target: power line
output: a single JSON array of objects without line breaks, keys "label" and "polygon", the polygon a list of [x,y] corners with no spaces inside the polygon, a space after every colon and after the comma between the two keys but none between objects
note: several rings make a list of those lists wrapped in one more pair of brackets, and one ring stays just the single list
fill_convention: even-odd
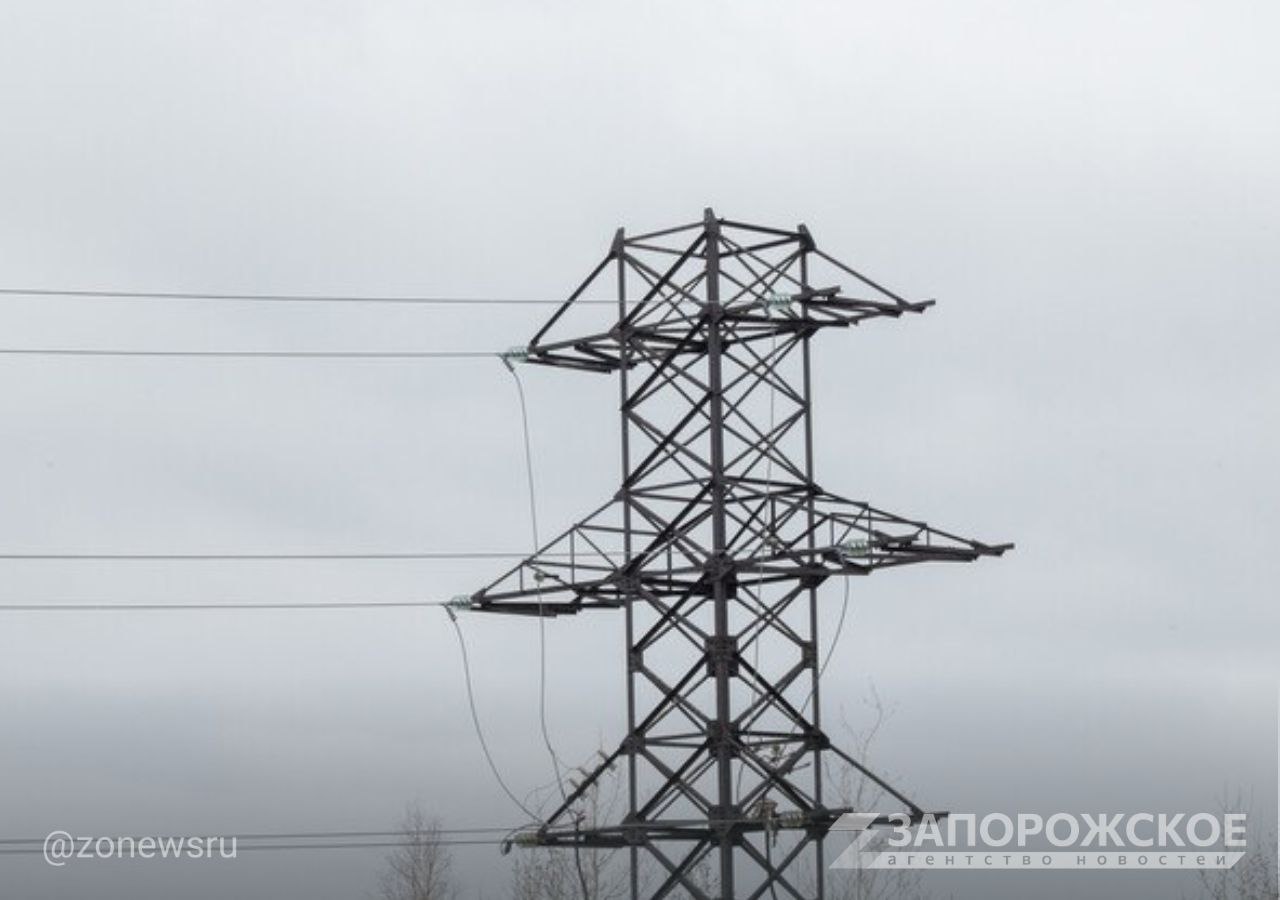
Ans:
[{"label": "power line", "polygon": [[[537,499],[530,427],[527,402],[522,379],[514,365],[503,359],[514,380],[519,401],[528,491],[528,499],[533,553],[537,555],[540,545],[537,511]],[[556,783],[562,798],[567,798],[562,777],[560,761],[550,736],[547,718],[547,657],[545,617],[543,613],[542,595],[540,591],[537,596],[538,603],[539,647],[539,715],[542,738],[552,763]]]},{"label": "power line", "polygon": [[[362,842],[302,843],[280,844],[248,844],[241,846],[237,840],[235,852],[256,851],[328,850],[345,849],[384,849],[404,847],[431,846],[453,847],[458,846],[502,846],[505,840],[489,838],[491,839],[451,839],[435,840],[427,839],[390,842]],[[13,847],[0,849],[0,855],[30,855],[43,854],[47,851],[42,847]],[[181,854],[175,853],[175,858]]]},{"label": "power line", "polygon": [[[465,551],[461,552],[394,552],[280,553],[12,553],[0,553],[0,561],[151,561],[155,562],[254,561],[331,561],[425,560],[520,559],[527,559],[530,554],[510,551]],[[545,555],[569,556],[568,552]]]},{"label": "power line", "polygon": [[491,773],[501,789],[516,807],[533,821],[539,818],[519,800],[503,778],[490,751],[478,714],[471,673],[469,655],[463,632],[452,609],[446,605],[445,609],[454,628],[460,649],[467,699],[474,728],[478,741]]},{"label": "power line", "polygon": [[175,350],[141,350],[102,348],[0,348],[0,355],[21,356],[193,358],[269,358],[294,359],[452,359],[501,357],[501,353],[490,351],[303,351]]},{"label": "power line", "polygon": [[[393,830],[301,831],[297,832],[240,832],[220,834],[214,837],[233,838],[240,840],[311,840],[390,837],[405,837],[410,834],[403,829]],[[512,826],[489,826],[484,827],[450,828],[430,828],[428,834],[453,835],[511,834]],[[32,844],[40,845],[47,841],[46,837],[19,838],[11,837],[0,838],[0,846],[8,846]],[[155,840],[176,840],[182,837],[178,835],[150,835]],[[120,837],[137,840],[139,836],[124,835]],[[203,831],[189,833],[205,835],[209,833],[207,829]]]},{"label": "power line", "polygon": [[[817,680],[821,679],[832,659],[841,639],[850,605],[850,586],[849,579],[845,578],[843,582],[843,597],[837,624],[829,645],[823,657],[817,672]],[[806,711],[813,700],[816,688],[816,684],[809,689],[801,708],[802,712]]]},{"label": "power line", "polygon": [[[562,776],[560,760],[551,739],[547,718],[547,656],[545,615],[541,614],[543,610],[542,595],[538,592],[539,617],[539,714],[542,737],[552,765],[556,784],[563,801],[568,802],[568,796]],[[508,358],[503,357],[504,364],[514,378],[520,405],[524,452],[526,465],[533,551],[536,555],[540,547],[537,511],[537,503],[531,435],[527,401],[522,380],[517,369]],[[589,900],[589,893],[585,872],[582,865],[580,849],[575,843],[573,854],[575,867],[583,900]]]},{"label": "power line", "polygon": [[195,611],[292,610],[330,609],[335,610],[448,607],[452,605],[451,601],[350,601],[246,602],[232,601],[228,602],[187,603],[131,603],[95,602],[7,603],[0,603],[0,611],[36,612],[53,611],[141,611],[145,612],[168,611]]},{"label": "power line", "polygon": [[849,580],[845,578],[842,604],[836,628],[826,654],[820,666],[818,674],[819,678],[824,674],[838,646],[844,627],[850,603],[849,588]]},{"label": "power line", "polygon": [[[495,305],[518,306],[562,305],[564,300],[540,299],[490,298],[324,294],[218,293],[175,291],[147,291],[90,289],[15,288],[0,288],[0,295],[20,297],[151,300],[292,303],[332,303],[427,305],[450,306]],[[613,301],[580,299],[575,303],[609,304],[616,305]]]}]

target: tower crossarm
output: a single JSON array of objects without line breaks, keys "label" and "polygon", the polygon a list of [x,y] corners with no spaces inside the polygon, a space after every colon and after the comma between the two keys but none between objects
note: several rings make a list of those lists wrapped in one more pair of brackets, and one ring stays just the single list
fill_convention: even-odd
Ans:
[{"label": "tower crossarm", "polygon": [[[621,530],[609,523],[621,511],[612,503],[552,541],[466,600],[472,610],[523,615],[558,616],[593,609],[618,609],[641,588],[654,597],[678,597],[699,592],[712,558],[707,551],[671,529],[632,527],[636,550],[629,558],[619,541]],[[1013,544],[990,544],[965,538],[866,504],[819,491],[814,498],[812,521],[807,514],[807,496],[792,501],[790,507],[774,504],[772,521],[757,524],[740,542],[743,550],[720,564],[732,566],[739,577],[769,581],[803,580],[815,584],[834,576],[866,575],[883,568],[931,562],[971,562],[980,558],[1002,556]]]},{"label": "tower crossarm", "polygon": [[[713,312],[729,323],[723,346],[858,324],[868,320],[926,311],[935,301],[909,301],[817,248],[803,224],[794,230],[767,228],[718,218],[717,260],[726,286],[714,312],[702,290],[709,243],[704,224],[627,238],[620,229],[610,250],[525,347],[514,352],[529,363],[607,373],[637,365],[640,358],[657,353],[705,354],[707,347],[697,323]],[[637,297],[620,303],[610,318],[574,316],[589,307],[581,301],[603,302],[592,294],[611,286],[611,269],[619,265],[644,286]],[[803,268],[823,266],[833,283],[815,288]]]}]

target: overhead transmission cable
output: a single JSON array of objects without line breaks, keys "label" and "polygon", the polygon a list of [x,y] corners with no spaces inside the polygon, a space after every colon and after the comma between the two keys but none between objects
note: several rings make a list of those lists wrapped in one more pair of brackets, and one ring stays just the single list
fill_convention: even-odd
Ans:
[{"label": "overhead transmission cable", "polygon": [[[142,553],[138,552],[104,553],[0,553],[0,561],[144,561],[163,562],[285,561],[448,560],[497,559],[525,559],[529,554],[510,551],[467,551],[445,552],[377,552],[291,553]],[[557,553],[544,555],[569,555]]]},{"label": "overhead transmission cable", "polygon": [[0,348],[0,355],[14,356],[70,357],[123,358],[209,358],[334,359],[460,359],[501,357],[500,353],[492,351],[470,351],[408,350],[332,351],[310,350],[294,351],[272,350],[161,350],[98,348],[7,348]]},{"label": "overhead transmission cable", "polygon": [[[351,830],[272,832],[236,832],[214,836],[241,841],[274,840],[321,840],[396,837],[413,838],[413,833],[403,829],[395,830]],[[479,835],[488,834],[503,835],[511,832],[510,826],[479,826],[459,828],[430,828],[430,835]],[[0,837],[0,846],[42,845],[48,839],[48,835],[41,837]],[[182,835],[149,835],[156,840],[180,840]],[[208,829],[191,831],[187,834],[208,834]],[[141,836],[121,835],[136,840]]]},{"label": "overhead transmission cable", "polygon": [[[174,358],[384,359],[500,358],[515,378],[520,404],[528,484],[534,552],[539,548],[534,475],[527,405],[522,382],[507,354],[485,351],[273,351],[205,350],[135,350],[104,348],[0,348],[0,355],[27,356]],[[114,604],[100,603],[0,604],[0,610],[90,610],[301,609],[406,606],[441,606],[448,612],[459,642],[470,711],[478,739],[491,772],[508,798],[531,819],[538,819],[516,796],[504,781],[490,751],[478,716],[466,642],[450,602],[407,601],[399,602],[328,603]],[[432,304],[436,305],[562,303],[558,301],[522,301],[493,298],[364,297],[337,295],[203,294],[184,292],[158,292],[0,288],[0,295],[76,298],[272,302]],[[10,554],[9,559],[196,559],[445,558],[441,555],[405,554],[249,554],[163,555],[146,554]],[[542,733],[562,797],[567,799],[559,759],[551,741],[546,716],[546,642],[544,617],[540,615],[540,717]],[[579,860],[578,871],[585,897],[588,892]]]},{"label": "overhead transmission cable", "polygon": [[[282,844],[236,843],[235,852],[315,850],[365,849],[383,849],[426,846],[439,847],[472,846],[503,846],[507,841],[495,838],[481,838],[411,839],[400,841],[359,841],[286,843]],[[46,854],[47,850],[42,846],[0,847],[0,855],[27,855]]]},{"label": "overhead transmission cable", "polygon": [[104,612],[127,611],[153,612],[172,611],[230,611],[331,610],[346,610],[451,607],[452,601],[407,600],[403,601],[282,601],[248,602],[237,601],[188,603],[72,602],[57,601],[45,603],[0,603],[0,611],[43,612]]},{"label": "overhead transmission cable", "polygon": [[[387,304],[451,306],[522,306],[561,305],[566,301],[545,298],[527,299],[483,297],[462,297],[326,294],[224,293],[182,291],[149,291],[94,289],[69,289],[0,287],[0,296],[78,299],[96,299],[243,302],[264,303],[318,303]],[[612,301],[580,299],[575,303],[604,304]]]}]

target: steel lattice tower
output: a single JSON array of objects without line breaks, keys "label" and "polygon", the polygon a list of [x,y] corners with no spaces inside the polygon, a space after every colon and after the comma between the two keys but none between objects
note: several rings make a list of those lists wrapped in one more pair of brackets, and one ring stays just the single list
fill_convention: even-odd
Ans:
[{"label": "steel lattice tower", "polygon": [[[829,492],[814,482],[809,341],[819,332],[922,311],[933,302],[909,303],[818,249],[805,226],[787,230],[728,221],[707,210],[701,222],[632,237],[618,231],[609,253],[518,355],[529,363],[619,375],[623,484],[607,503],[467,601],[474,611],[550,616],[616,608],[626,617],[627,735],[526,842],[550,847],[630,847],[632,897],[822,897],[825,871],[822,838],[844,809],[823,804],[823,759],[830,754],[855,767],[918,817],[924,811],[827,740],[819,716],[818,588],[828,579],[927,561],[967,561],[1003,553],[1009,547],[965,539]],[[619,762],[627,769],[627,814],[616,825],[581,827],[574,808],[593,783]],[[612,324],[600,322],[601,299],[617,304]]]}]

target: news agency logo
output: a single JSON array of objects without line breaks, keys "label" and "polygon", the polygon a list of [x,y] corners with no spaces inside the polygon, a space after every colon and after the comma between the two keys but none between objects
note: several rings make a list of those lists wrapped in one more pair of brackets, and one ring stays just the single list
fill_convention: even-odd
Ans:
[{"label": "news agency logo", "polygon": [[55,867],[62,867],[70,860],[137,859],[236,859],[238,850],[237,836],[133,836],[106,837],[76,836],[62,830],[55,830],[46,836],[43,843],[43,854],[46,864]]},{"label": "news agency logo", "polygon": [[916,821],[910,814],[846,813],[830,829],[852,835],[852,844],[832,862],[830,869],[1043,870],[1227,870],[1242,860],[1246,849],[1246,814],[1056,813],[1047,817],[1036,814],[925,814]]}]

